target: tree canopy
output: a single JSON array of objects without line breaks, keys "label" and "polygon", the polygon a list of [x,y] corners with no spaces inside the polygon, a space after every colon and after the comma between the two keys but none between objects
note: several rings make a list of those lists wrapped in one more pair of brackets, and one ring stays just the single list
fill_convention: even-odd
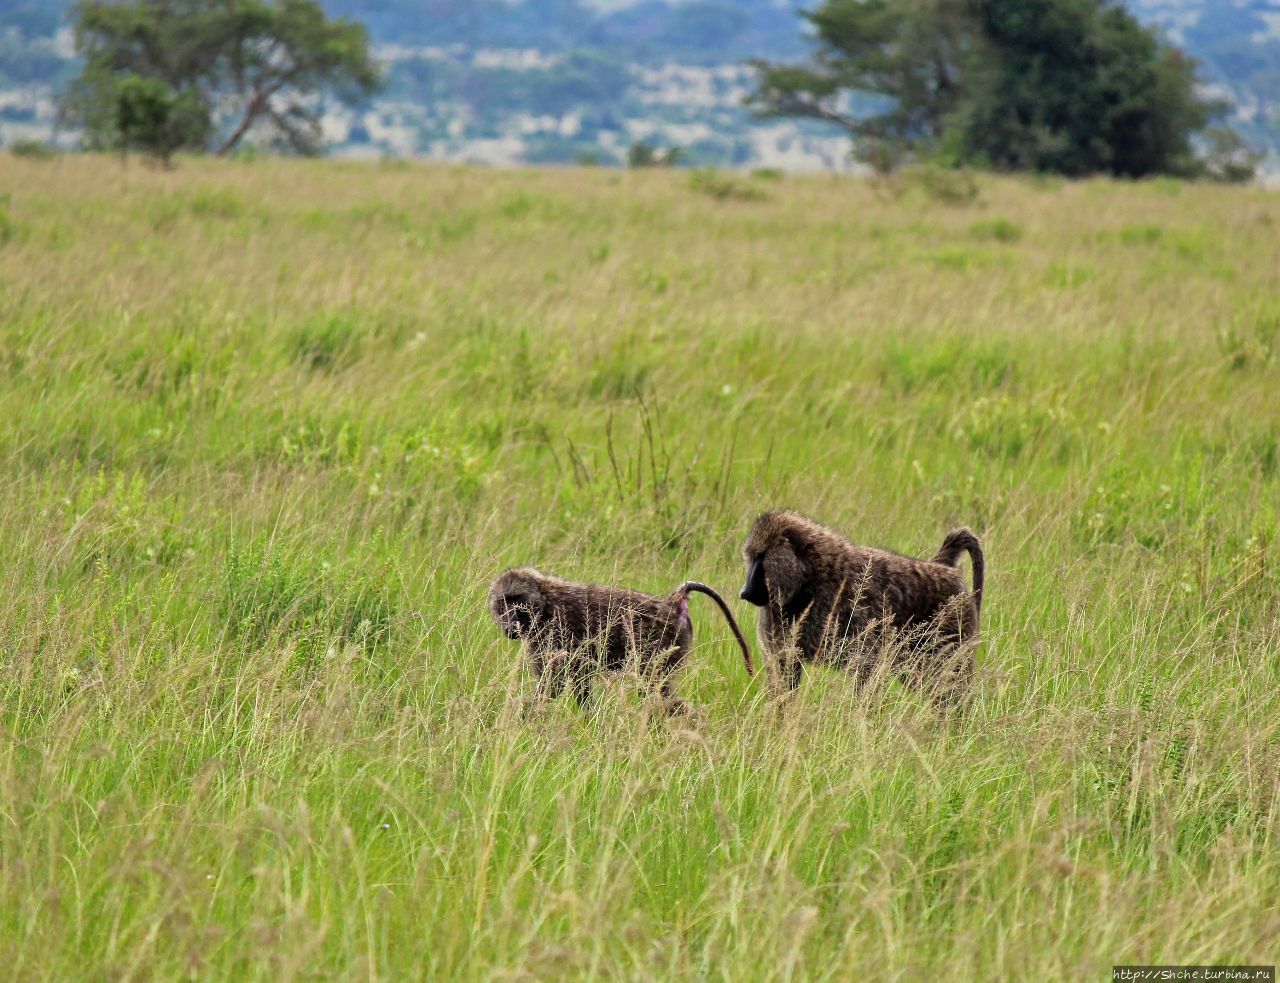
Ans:
[{"label": "tree canopy", "polygon": [[1098,172],[1134,178],[1153,174],[1195,175],[1206,170],[1194,153],[1195,140],[1224,109],[1199,94],[1196,65],[1112,0],[829,0],[804,16],[811,22],[817,49],[809,65],[758,64],[758,86],[749,101],[763,115],[807,117],[839,125],[853,136],[856,152],[864,160],[887,168],[909,156],[932,155],[960,163],[1079,176]]},{"label": "tree canopy", "polygon": [[176,149],[215,149],[220,155],[230,152],[251,132],[260,131],[267,139],[297,153],[313,153],[320,147],[324,94],[351,103],[374,93],[380,82],[365,29],[355,22],[328,18],[315,0],[80,0],[73,9],[77,47],[84,59],[84,69],[69,89],[63,105],[69,118],[84,125],[90,147],[147,150],[165,159]]}]

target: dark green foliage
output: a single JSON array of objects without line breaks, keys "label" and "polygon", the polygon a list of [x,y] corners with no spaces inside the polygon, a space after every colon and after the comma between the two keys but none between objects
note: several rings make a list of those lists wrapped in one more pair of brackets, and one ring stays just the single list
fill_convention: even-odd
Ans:
[{"label": "dark green foliage", "polygon": [[[818,49],[810,67],[758,64],[760,85],[750,101],[764,115],[811,117],[841,126],[853,136],[859,157],[882,171],[892,170],[909,157],[935,157],[947,163],[1075,176],[1103,173],[1126,177],[1166,174],[1238,180],[1251,172],[1251,160],[1241,146],[1220,145],[1214,166],[1196,159],[1194,140],[1224,108],[1199,96],[1196,64],[1111,0],[831,0],[805,15],[814,27]],[[873,96],[877,100],[867,112],[850,111],[850,96]]]},{"label": "dark green foliage", "polygon": [[1121,8],[1106,0],[978,0],[975,7],[982,35],[991,52],[958,120],[959,140],[966,157],[987,162],[996,169],[1062,173],[1071,177],[1101,172],[1128,178],[1164,173],[1191,176],[1196,172],[1190,138],[1208,125],[1215,108],[1196,93],[1196,66],[1190,59],[1166,45]]},{"label": "dark green foliage", "polygon": [[627,159],[628,166],[632,168],[669,167],[675,166],[683,156],[682,148],[672,147],[665,150],[661,150],[642,140],[634,143],[628,148]]},{"label": "dark green foliage", "polygon": [[58,156],[55,148],[44,141],[32,139],[21,139],[14,142],[9,148],[10,153],[17,157],[36,160],[50,160]]},{"label": "dark green foliage", "polygon": [[350,103],[372,94],[380,80],[371,58],[367,33],[361,25],[327,18],[316,0],[233,0],[213,6],[204,0],[80,0],[73,9],[77,47],[85,66],[66,94],[64,112],[68,119],[85,127],[87,144],[97,148],[139,147],[165,160],[178,147],[204,148],[217,132],[219,154],[230,153],[255,127],[266,131],[273,142],[299,153],[315,153],[320,143],[320,113],[313,96],[324,91]]},{"label": "dark green foliage", "polygon": [[145,153],[167,166],[173,154],[180,149],[201,147],[212,128],[208,109],[193,91],[176,92],[160,79],[129,75],[117,87],[115,124],[122,150],[134,150]]}]

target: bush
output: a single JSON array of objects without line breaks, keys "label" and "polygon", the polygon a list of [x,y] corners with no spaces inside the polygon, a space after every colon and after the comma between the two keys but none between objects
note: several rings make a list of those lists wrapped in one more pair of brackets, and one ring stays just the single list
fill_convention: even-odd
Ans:
[{"label": "bush", "polygon": [[384,574],[375,579],[374,574],[347,568],[339,574],[328,561],[288,554],[285,549],[261,540],[245,548],[233,543],[227,557],[220,607],[229,631],[251,647],[262,647],[274,638],[290,635],[305,649],[317,643],[339,641],[373,647],[389,636],[396,612],[395,581]]},{"label": "bush", "polygon": [[194,92],[177,92],[161,80],[133,75],[121,81],[116,98],[116,122],[123,148],[146,153],[163,166],[168,166],[174,153],[180,149],[201,147],[213,127],[208,109]]},{"label": "bush", "polygon": [[934,164],[925,164],[908,169],[903,175],[907,187],[919,188],[928,198],[943,204],[961,206],[974,204],[980,196],[980,186],[974,174],[967,170],[949,168]]},{"label": "bush", "polygon": [[719,200],[756,201],[767,200],[768,196],[763,190],[741,182],[728,175],[723,174],[712,169],[700,169],[690,174],[689,187],[694,191]]},{"label": "bush", "polygon": [[15,141],[9,148],[11,154],[16,157],[34,160],[51,160],[57,156],[57,150],[43,141],[28,138]]},{"label": "bush", "polygon": [[672,147],[662,151],[644,141],[637,141],[628,148],[627,161],[630,168],[674,167],[683,157],[684,151],[679,147]]},{"label": "bush", "polygon": [[1257,177],[1258,168],[1264,159],[1263,155],[1252,150],[1238,134],[1225,127],[1215,127],[1207,133],[1206,145],[1201,160],[1201,172],[1204,177],[1217,182],[1239,184],[1253,182]]}]

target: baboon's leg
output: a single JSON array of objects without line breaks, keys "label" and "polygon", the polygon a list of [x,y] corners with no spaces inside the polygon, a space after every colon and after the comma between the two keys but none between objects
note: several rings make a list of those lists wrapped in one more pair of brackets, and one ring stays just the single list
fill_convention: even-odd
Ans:
[{"label": "baboon's leg", "polygon": [[842,640],[838,649],[831,659],[832,666],[841,668],[851,680],[855,695],[862,695],[878,672],[887,664],[892,664],[897,654],[898,641],[895,633],[876,622],[858,633]]},{"label": "baboon's leg", "polygon": [[692,639],[687,639],[669,649],[660,655],[657,663],[660,667],[656,674],[657,689],[667,714],[672,715],[686,712],[688,708],[675,692],[673,675],[684,663]]}]

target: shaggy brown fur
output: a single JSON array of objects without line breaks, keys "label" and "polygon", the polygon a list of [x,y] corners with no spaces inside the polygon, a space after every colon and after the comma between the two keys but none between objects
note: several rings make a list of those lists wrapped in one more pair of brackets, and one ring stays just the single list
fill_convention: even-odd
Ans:
[{"label": "shaggy brown fur", "polygon": [[741,648],[748,674],[755,673],[747,643],[724,599],[710,587],[694,581],[686,582],[667,598],[631,590],[571,582],[528,568],[506,570],[495,579],[489,593],[490,612],[508,638],[522,640],[530,667],[537,678],[540,698],[555,698],[568,684],[581,706],[589,702],[593,676],[633,668],[658,685],[671,713],[684,707],[674,695],[670,677],[684,663],[693,642],[693,629],[688,606],[688,594],[699,591],[713,598],[721,608]]},{"label": "shaggy brown fur", "polygon": [[[773,511],[760,515],[743,546],[748,576],[740,597],[760,607],[758,618],[760,640],[788,690],[798,685],[805,662],[835,665],[850,671],[860,686],[885,659],[903,680],[926,689],[941,704],[953,703],[967,690],[973,673],[973,651],[978,629],[985,563],[978,539],[965,527],[949,533],[938,553],[927,561],[884,550],[854,545],[836,532],[792,511]],[[965,551],[972,559],[974,588],[970,595],[957,564]]]}]

